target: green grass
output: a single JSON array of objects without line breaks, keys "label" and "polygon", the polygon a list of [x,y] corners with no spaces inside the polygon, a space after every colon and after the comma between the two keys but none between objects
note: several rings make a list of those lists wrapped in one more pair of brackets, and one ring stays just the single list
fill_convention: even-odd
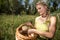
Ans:
[{"label": "green grass", "polygon": [[15,40],[15,31],[16,29],[19,25],[28,21],[33,21],[35,17],[36,16],[30,15],[31,16],[27,15],[21,15],[23,16],[17,15],[0,15],[0,39],[3,40]]},{"label": "green grass", "polygon": [[[18,15],[0,15],[0,40],[15,40],[15,34],[16,28],[21,24],[29,21],[33,21],[32,22],[34,25],[34,21],[35,17],[38,17],[35,15],[20,15],[22,16]],[[60,32],[59,27],[60,29],[59,25],[60,26],[59,24],[60,22],[58,23],[57,24],[57,28],[55,36],[53,39],[54,40],[60,40]]]}]

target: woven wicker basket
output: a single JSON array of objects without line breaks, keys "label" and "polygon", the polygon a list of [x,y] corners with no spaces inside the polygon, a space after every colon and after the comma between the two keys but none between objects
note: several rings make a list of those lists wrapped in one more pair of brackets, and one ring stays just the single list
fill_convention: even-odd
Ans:
[{"label": "woven wicker basket", "polygon": [[34,28],[34,27],[26,25],[27,24],[21,24],[16,30],[16,36],[15,34],[16,40],[36,40],[36,35],[34,35],[34,38],[30,38],[29,35],[27,33],[26,35],[28,35],[28,36],[23,35],[20,33],[22,26],[25,26],[23,25],[30,27],[30,28]]}]

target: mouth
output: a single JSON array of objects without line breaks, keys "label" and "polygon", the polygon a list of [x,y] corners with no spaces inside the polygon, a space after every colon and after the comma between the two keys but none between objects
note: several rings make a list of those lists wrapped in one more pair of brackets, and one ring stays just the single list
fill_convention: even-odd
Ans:
[{"label": "mouth", "polygon": [[41,16],[43,13],[40,13]]}]

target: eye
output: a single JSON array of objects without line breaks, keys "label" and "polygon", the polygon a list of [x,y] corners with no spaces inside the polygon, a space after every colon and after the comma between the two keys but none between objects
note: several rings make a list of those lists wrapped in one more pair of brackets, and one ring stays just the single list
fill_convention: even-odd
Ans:
[{"label": "eye", "polygon": [[40,9],[42,8],[37,8]]}]

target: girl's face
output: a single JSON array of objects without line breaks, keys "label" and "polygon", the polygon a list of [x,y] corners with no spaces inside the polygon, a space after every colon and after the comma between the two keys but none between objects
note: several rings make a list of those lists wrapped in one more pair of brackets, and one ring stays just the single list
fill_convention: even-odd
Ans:
[{"label": "girl's face", "polygon": [[47,11],[46,6],[41,5],[37,5],[36,8],[39,14],[41,15],[46,14],[46,9]]}]

